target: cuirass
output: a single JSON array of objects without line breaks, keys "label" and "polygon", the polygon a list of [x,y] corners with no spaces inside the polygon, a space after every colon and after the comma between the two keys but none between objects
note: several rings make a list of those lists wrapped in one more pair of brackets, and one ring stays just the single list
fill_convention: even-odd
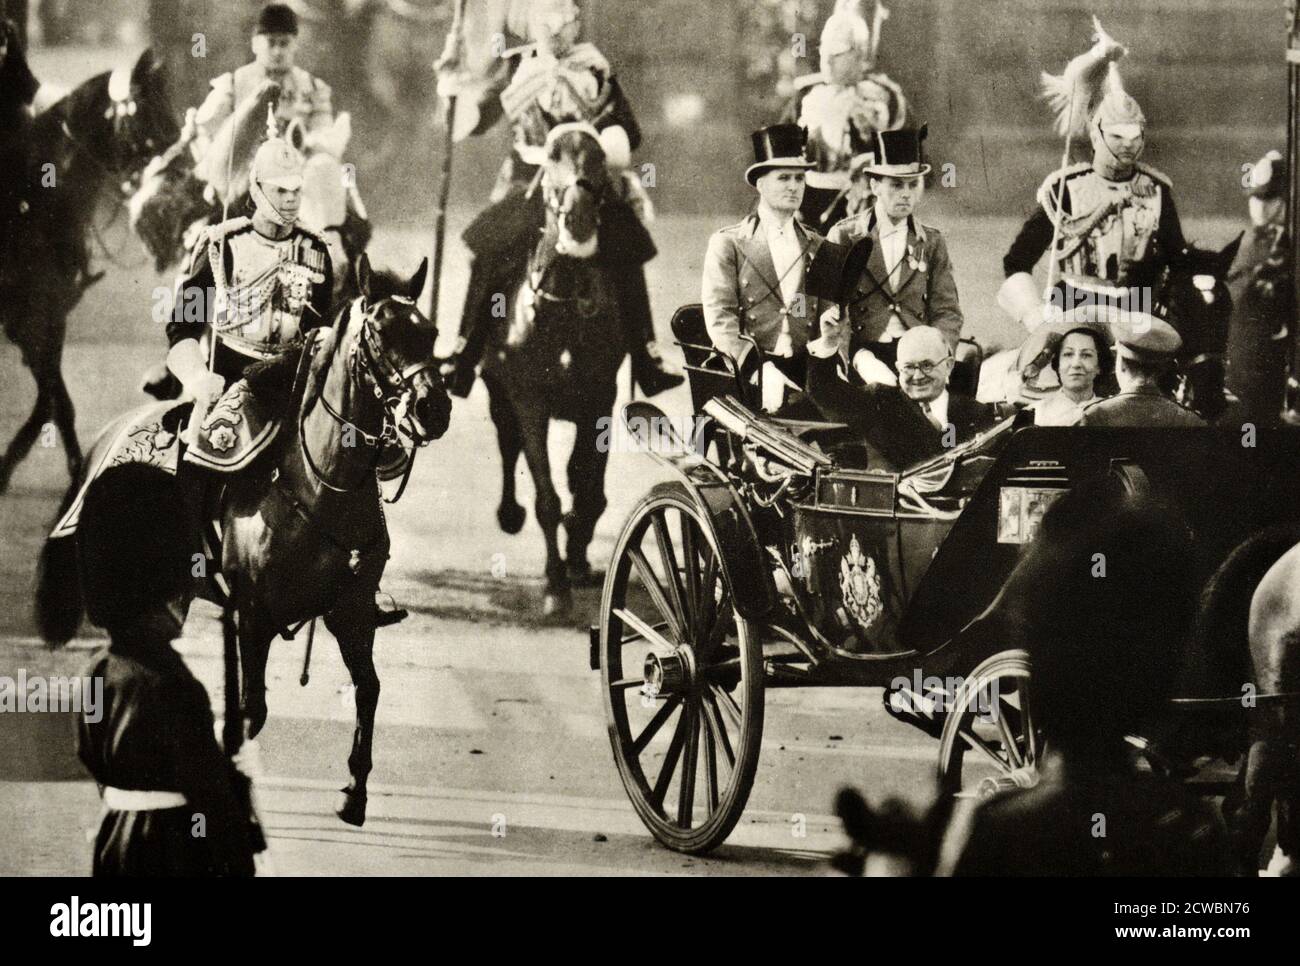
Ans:
[{"label": "cuirass", "polygon": [[1070,213],[1062,224],[1063,257],[1060,265],[1066,275],[1095,279],[1119,285],[1130,284],[1133,266],[1145,263],[1151,254],[1151,242],[1158,229],[1161,212],[1161,195],[1159,184],[1146,173],[1140,171],[1126,182],[1108,181],[1093,171],[1067,181]]},{"label": "cuirass", "polygon": [[[292,340],[299,334],[303,314],[310,299],[313,284],[324,281],[324,254],[311,246],[309,236],[296,234],[285,240],[271,240],[253,231],[247,231],[227,238],[233,262],[228,278],[218,282],[215,327],[223,338],[244,351],[260,355],[274,354],[282,343]],[[219,246],[213,245],[210,250],[215,277],[221,279]]]}]

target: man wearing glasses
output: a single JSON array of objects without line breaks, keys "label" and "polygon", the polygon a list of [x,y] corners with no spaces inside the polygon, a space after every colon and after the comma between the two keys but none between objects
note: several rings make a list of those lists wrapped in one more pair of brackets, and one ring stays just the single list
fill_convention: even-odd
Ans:
[{"label": "man wearing glasses", "polygon": [[873,458],[868,463],[873,467],[903,470],[936,456],[989,429],[999,417],[994,407],[948,392],[947,384],[954,362],[945,334],[935,327],[923,325],[908,329],[897,341],[898,386],[850,384],[842,375],[842,347],[847,341],[847,327],[831,311],[822,315],[820,338],[808,344],[808,395],[827,419],[845,423],[864,437]]}]

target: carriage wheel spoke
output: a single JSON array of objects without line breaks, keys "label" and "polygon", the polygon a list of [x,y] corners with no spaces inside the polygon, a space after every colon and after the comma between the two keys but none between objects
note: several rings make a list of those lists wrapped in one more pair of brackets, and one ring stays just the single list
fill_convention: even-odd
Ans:
[{"label": "carriage wheel spoke", "polygon": [[658,809],[663,810],[664,800],[673,776],[685,742],[689,714],[684,712],[678,719],[678,723],[654,787],[651,793],[652,800]]},{"label": "carriage wheel spoke", "polygon": [[655,714],[642,732],[633,743],[633,751],[635,755],[639,756],[655,736],[677,707],[681,699],[677,697],[672,697],[666,701],[662,708]]},{"label": "carriage wheel spoke", "polygon": [[1025,762],[1008,722],[1004,707],[1005,703],[999,698],[994,712],[998,731],[1003,744],[1007,750],[1008,758],[1012,766],[1018,768],[1023,766]]},{"label": "carriage wheel spoke", "polygon": [[646,590],[655,606],[679,640],[686,640],[679,616],[672,609],[657,578],[643,552],[638,548],[629,548],[628,553]]},{"label": "carriage wheel spoke", "polygon": [[1034,720],[1031,712],[1030,701],[1026,685],[1022,684],[1020,691],[1020,704],[1022,731],[1025,736],[1026,746],[1026,764],[1031,765],[1036,764],[1038,757],[1038,746],[1037,739],[1034,729]]},{"label": "carriage wheel spoke", "polygon": [[653,516],[652,521],[670,598],[674,611],[677,616],[679,630],[683,632],[682,640],[688,640],[684,635],[686,622],[689,618],[684,604],[679,571],[665,512],[660,511]]},{"label": "carriage wheel spoke", "polygon": [[626,678],[617,680],[610,681],[609,687],[614,690],[625,690],[643,685],[645,683],[643,678]]},{"label": "carriage wheel spoke", "polygon": [[647,623],[641,618],[626,608],[616,608],[613,613],[625,623],[630,625],[649,643],[666,651],[675,650],[677,646],[666,638],[658,631]]},{"label": "carriage wheel spoke", "polygon": [[724,724],[715,698],[710,694],[705,694],[704,706],[716,733],[717,741],[721,747],[727,760],[729,768],[735,769],[735,757],[728,733]]},{"label": "carriage wheel spoke", "polygon": [[686,736],[686,744],[682,775],[679,789],[678,826],[688,830],[692,823],[699,746],[700,728],[698,701],[689,701],[685,707],[684,715],[687,719]]},{"label": "carriage wheel spoke", "polygon": [[702,604],[700,596],[700,573],[694,520],[689,514],[679,511],[680,528],[683,547],[683,564],[686,587],[685,597],[687,608],[685,619],[693,638],[698,639],[700,619]]},{"label": "carriage wheel spoke", "polygon": [[716,556],[706,544],[703,552],[707,555],[702,582],[700,588],[700,605],[697,632],[700,642],[708,641],[712,633],[718,610],[718,602],[715,598],[715,587],[718,576],[718,561]]},{"label": "carriage wheel spoke", "polygon": [[969,730],[970,725],[962,726],[960,735],[967,743],[971,747],[981,752],[986,756],[1003,772],[1011,771],[1011,765],[1001,757],[982,739]]},{"label": "carriage wheel spoke", "polygon": [[717,742],[714,732],[714,725],[708,709],[709,696],[701,694],[700,715],[703,726],[705,742],[705,784],[709,815],[716,812],[719,804],[717,758],[716,752]]},{"label": "carriage wheel spoke", "polygon": [[743,726],[743,712],[732,696],[716,684],[711,683],[710,687],[720,707],[727,712],[735,726],[740,730]]}]

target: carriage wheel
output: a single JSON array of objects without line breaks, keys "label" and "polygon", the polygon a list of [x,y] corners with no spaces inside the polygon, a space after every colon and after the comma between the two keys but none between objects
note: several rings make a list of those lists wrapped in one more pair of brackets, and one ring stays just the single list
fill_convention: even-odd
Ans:
[{"label": "carriage wheel", "polygon": [[1010,650],[993,655],[975,668],[958,689],[945,720],[940,743],[939,776],[942,790],[955,795],[987,797],[1006,789],[1034,786],[1038,779],[1038,764],[1042,757],[1044,741],[1035,719],[1030,682],[1030,658],[1025,650]]},{"label": "carriage wheel", "polygon": [[679,484],[657,486],[634,510],[619,538],[605,584],[600,617],[602,681],[610,739],[621,778],[636,811],[655,838],[671,849],[694,854],[705,853],[723,842],[741,816],[752,787],[759,755],[764,705],[762,653],[753,629],[736,611],[730,582],[710,523]]}]

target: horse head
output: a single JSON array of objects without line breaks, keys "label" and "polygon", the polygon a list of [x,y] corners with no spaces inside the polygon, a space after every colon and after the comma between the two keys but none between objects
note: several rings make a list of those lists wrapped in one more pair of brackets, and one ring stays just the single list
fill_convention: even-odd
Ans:
[{"label": "horse head", "polygon": [[131,67],[122,66],[109,73],[106,90],[108,103],[103,106],[103,118],[112,124],[107,166],[127,176],[122,180],[133,180],[151,159],[162,152],[178,138],[179,128],[168,93],[165,64],[147,47]]},{"label": "horse head", "polygon": [[1182,402],[1212,421],[1227,407],[1224,392],[1224,354],[1226,349],[1232,306],[1226,278],[1240,244],[1240,236],[1219,250],[1208,250],[1189,245],[1173,261],[1165,276],[1158,299],[1169,319],[1184,341],[1179,357],[1179,382],[1177,390]]},{"label": "horse head", "polygon": [[421,446],[442,436],[449,424],[451,405],[433,356],[437,329],[415,304],[424,286],[428,265],[426,258],[411,278],[404,281],[390,274],[372,273],[368,258],[363,252],[357,263],[357,284],[359,295],[344,311],[339,322],[339,350],[347,356],[351,374],[383,406],[381,436],[389,437],[395,432],[412,445]]},{"label": "horse head", "polygon": [[609,192],[610,182],[605,153],[597,134],[588,124],[561,124],[548,135],[541,178],[541,184],[547,215],[543,244],[553,248],[556,254],[587,260],[596,254],[600,208]]}]

